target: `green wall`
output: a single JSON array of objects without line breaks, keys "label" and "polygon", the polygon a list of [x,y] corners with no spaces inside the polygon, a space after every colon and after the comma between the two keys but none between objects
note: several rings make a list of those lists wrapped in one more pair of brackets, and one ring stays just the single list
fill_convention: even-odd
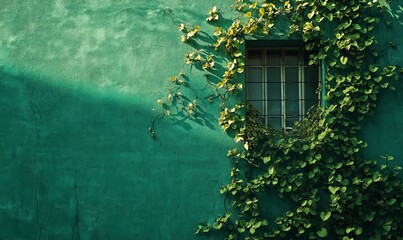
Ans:
[{"label": "green wall", "polygon": [[[367,118],[363,124],[361,134],[364,139],[368,144],[367,148],[365,149],[364,156],[371,160],[380,159],[380,155],[391,155],[396,159],[390,164],[403,166],[403,72],[401,72],[398,80],[391,83],[396,89],[396,91],[390,91],[388,90],[381,92],[374,115]],[[385,65],[398,65],[398,67],[403,68],[403,2],[396,0],[391,2],[391,8],[384,17],[391,22],[391,25],[381,29],[377,29],[376,36],[379,40],[379,44],[386,54],[381,57],[381,63]],[[392,47],[394,43],[397,47]]]},{"label": "green wall", "polygon": [[[224,211],[224,200],[217,189],[227,181],[230,164],[225,155],[234,142],[222,132],[216,121],[219,113],[215,107],[203,102],[205,84],[202,72],[184,66],[184,53],[191,51],[191,47],[180,42],[180,33],[176,30],[180,22],[202,23],[202,30],[209,32],[215,27],[203,23],[212,5],[221,6],[226,19],[238,17],[227,8],[233,0],[133,0],[129,1],[91,0],[80,1],[60,0],[29,1],[3,0],[0,7],[0,183],[0,239],[195,239],[194,230],[200,222],[210,220]],[[398,162],[402,163],[403,129],[403,84],[397,81],[398,92],[385,92],[380,100],[377,115],[366,120],[362,134],[369,144],[366,154],[373,159],[384,153],[394,154]],[[148,129],[153,118],[158,115],[157,99],[166,95],[167,78],[185,69],[205,114],[193,120],[180,117],[175,121],[159,118],[155,123],[156,139],[151,139]],[[383,37],[392,37],[400,46],[388,55],[388,62],[402,64],[402,7],[396,4],[393,11],[397,23]]]},{"label": "green wall", "polygon": [[[200,103],[208,112],[197,121],[173,122],[167,119],[159,119],[155,122],[156,140],[151,139],[148,129],[153,118],[158,115],[156,100],[165,95],[169,77],[184,69],[184,54],[192,48],[180,43],[179,22],[203,22],[214,1],[162,0],[110,1],[102,0],[72,1],[68,0],[44,1],[15,1],[1,1],[0,12],[0,220],[0,239],[193,239],[198,224],[223,212],[224,202],[217,189],[227,181],[230,164],[225,156],[233,141],[222,132],[215,120],[219,113],[211,106]],[[196,89],[204,87],[204,80],[197,70],[188,73]]]}]

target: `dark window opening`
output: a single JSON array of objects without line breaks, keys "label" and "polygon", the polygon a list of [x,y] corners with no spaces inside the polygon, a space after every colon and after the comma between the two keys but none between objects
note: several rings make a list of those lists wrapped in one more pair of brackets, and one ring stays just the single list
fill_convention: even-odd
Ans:
[{"label": "dark window opening", "polygon": [[320,70],[318,65],[309,65],[309,55],[303,48],[295,47],[247,47],[246,52],[246,80],[245,84],[246,94],[246,101],[255,107],[264,123],[272,126],[273,128],[286,131],[292,129],[294,122],[302,119],[313,105],[318,104],[319,96],[317,92],[320,79]]}]

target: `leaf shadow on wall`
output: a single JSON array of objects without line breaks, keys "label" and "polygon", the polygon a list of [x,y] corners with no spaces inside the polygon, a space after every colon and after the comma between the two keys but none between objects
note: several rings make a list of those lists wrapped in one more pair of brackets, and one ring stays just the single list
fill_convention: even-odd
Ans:
[{"label": "leaf shadow on wall", "polygon": [[[153,118],[151,122],[150,130],[154,132],[155,124],[155,120],[164,116],[168,116],[177,125],[187,130],[192,130],[191,121],[201,126],[205,126],[211,129],[215,129],[216,122],[218,118],[218,111],[220,102],[227,97],[228,90],[224,88],[217,88],[217,84],[221,81],[228,63],[229,59],[223,51],[214,51],[214,44],[216,41],[215,37],[204,31],[198,31],[195,35],[184,41],[184,43],[191,47],[192,51],[186,54],[185,62],[186,66],[181,70],[177,76],[171,76],[167,88],[167,94],[165,98],[158,100],[162,107],[161,113]],[[214,26],[223,25],[228,25],[231,20],[221,18],[216,22],[209,23]],[[183,37],[186,38],[188,31],[193,31],[194,27],[188,26],[183,32]],[[235,83],[240,81],[234,78]]]}]

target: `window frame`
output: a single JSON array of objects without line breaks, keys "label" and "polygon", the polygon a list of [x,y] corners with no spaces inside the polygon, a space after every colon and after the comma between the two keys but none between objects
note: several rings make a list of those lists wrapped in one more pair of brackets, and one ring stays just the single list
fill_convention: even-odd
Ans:
[{"label": "window frame", "polygon": [[[296,121],[300,120],[305,117],[306,114],[310,107],[307,110],[305,104],[310,100],[306,98],[305,86],[310,82],[305,79],[305,74],[306,68],[317,67],[317,77],[314,81],[317,85],[315,92],[317,97],[314,99],[316,103],[312,105],[320,105],[321,101],[321,91],[319,88],[322,82],[322,74],[321,64],[313,65],[308,65],[309,52],[306,51],[304,47],[298,44],[299,45],[275,46],[246,46],[245,49],[245,100],[248,102],[261,102],[263,113],[259,113],[265,124],[269,124],[269,118],[281,118],[280,125],[280,129],[284,131],[288,131],[292,129],[288,121],[293,118],[295,118],[291,125]],[[288,67],[293,67],[298,69],[298,115],[291,116],[287,115],[286,76],[285,72]],[[268,90],[269,85],[274,85],[275,82],[268,81],[268,68],[280,68],[280,97],[279,101],[281,102],[280,115],[269,114],[270,111],[268,102],[270,101]],[[248,94],[248,83],[261,83],[261,96],[260,100],[250,100],[252,99]],[[286,51],[291,52],[293,51],[298,52],[298,63],[287,65],[284,61]],[[280,61],[279,65],[270,65],[268,62],[268,51],[276,51],[280,52]],[[253,68],[261,70],[261,80],[257,82],[248,80],[248,72]],[[259,50],[260,50],[261,60],[260,58],[261,64],[251,64],[249,58],[249,52]]]}]

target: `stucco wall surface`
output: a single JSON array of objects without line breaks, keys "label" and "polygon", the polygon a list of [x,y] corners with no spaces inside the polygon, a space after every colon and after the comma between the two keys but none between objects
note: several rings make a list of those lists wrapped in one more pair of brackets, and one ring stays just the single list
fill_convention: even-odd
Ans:
[{"label": "stucco wall surface", "polygon": [[[206,90],[203,73],[184,65],[184,54],[192,48],[180,42],[179,22],[200,23],[203,31],[210,32],[214,27],[203,23],[212,5],[222,6],[224,19],[221,23],[228,24],[227,20],[238,16],[227,9],[233,0],[115,0],[50,0],[34,1],[2,0],[0,8],[0,239],[195,239],[194,230],[199,222],[207,221],[224,211],[224,199],[218,193],[218,187],[227,182],[230,164],[225,155],[233,144],[232,139],[225,135],[217,124],[218,109],[202,100]],[[395,155],[395,164],[402,164],[403,128],[403,86],[401,77],[395,84],[397,91],[382,93],[375,115],[365,120],[361,134],[369,144],[364,154],[373,160],[383,154]],[[179,117],[175,121],[157,118],[155,122],[156,139],[151,138],[148,129],[158,112],[156,100],[166,95],[167,78],[182,70],[190,77],[194,88],[191,92],[199,98],[204,114],[195,120]],[[403,35],[402,4],[395,1],[391,13],[392,27],[378,33],[386,47],[391,38],[397,45],[384,59],[385,64],[403,64]],[[284,206],[274,204],[273,209],[280,212]],[[284,40],[281,29],[275,35]]]},{"label": "stucco wall surface", "polygon": [[[377,108],[372,116],[367,117],[362,125],[361,135],[368,145],[363,154],[367,159],[380,159],[381,156],[390,155],[394,156],[395,160],[389,163],[391,166],[396,165],[403,166],[403,72],[401,72],[397,81],[390,82],[396,90],[394,91],[388,90],[382,91],[377,100]],[[379,41],[379,45],[385,54],[380,57],[381,66],[397,65],[399,69],[403,67],[403,2],[395,0],[391,2],[390,9],[386,12],[385,17],[391,24],[385,28],[376,29],[375,35]]]},{"label": "stucco wall surface", "polygon": [[[208,0],[134,0],[128,1],[90,0],[81,1],[59,0],[32,1],[2,0],[0,7],[0,239],[193,239],[198,224],[224,211],[223,200],[217,189],[228,180],[229,162],[224,156],[233,143],[216,124],[217,112],[206,104],[207,114],[197,121],[186,120],[173,122],[166,119],[157,119],[155,123],[156,139],[151,138],[148,129],[153,118],[158,115],[156,99],[165,96],[168,77],[184,69],[184,54],[192,49],[180,42],[179,23],[186,22],[193,24],[204,21],[212,5],[225,3]],[[197,79],[204,80],[197,71],[188,72],[198,88]],[[200,89],[206,84],[200,80]]]}]

